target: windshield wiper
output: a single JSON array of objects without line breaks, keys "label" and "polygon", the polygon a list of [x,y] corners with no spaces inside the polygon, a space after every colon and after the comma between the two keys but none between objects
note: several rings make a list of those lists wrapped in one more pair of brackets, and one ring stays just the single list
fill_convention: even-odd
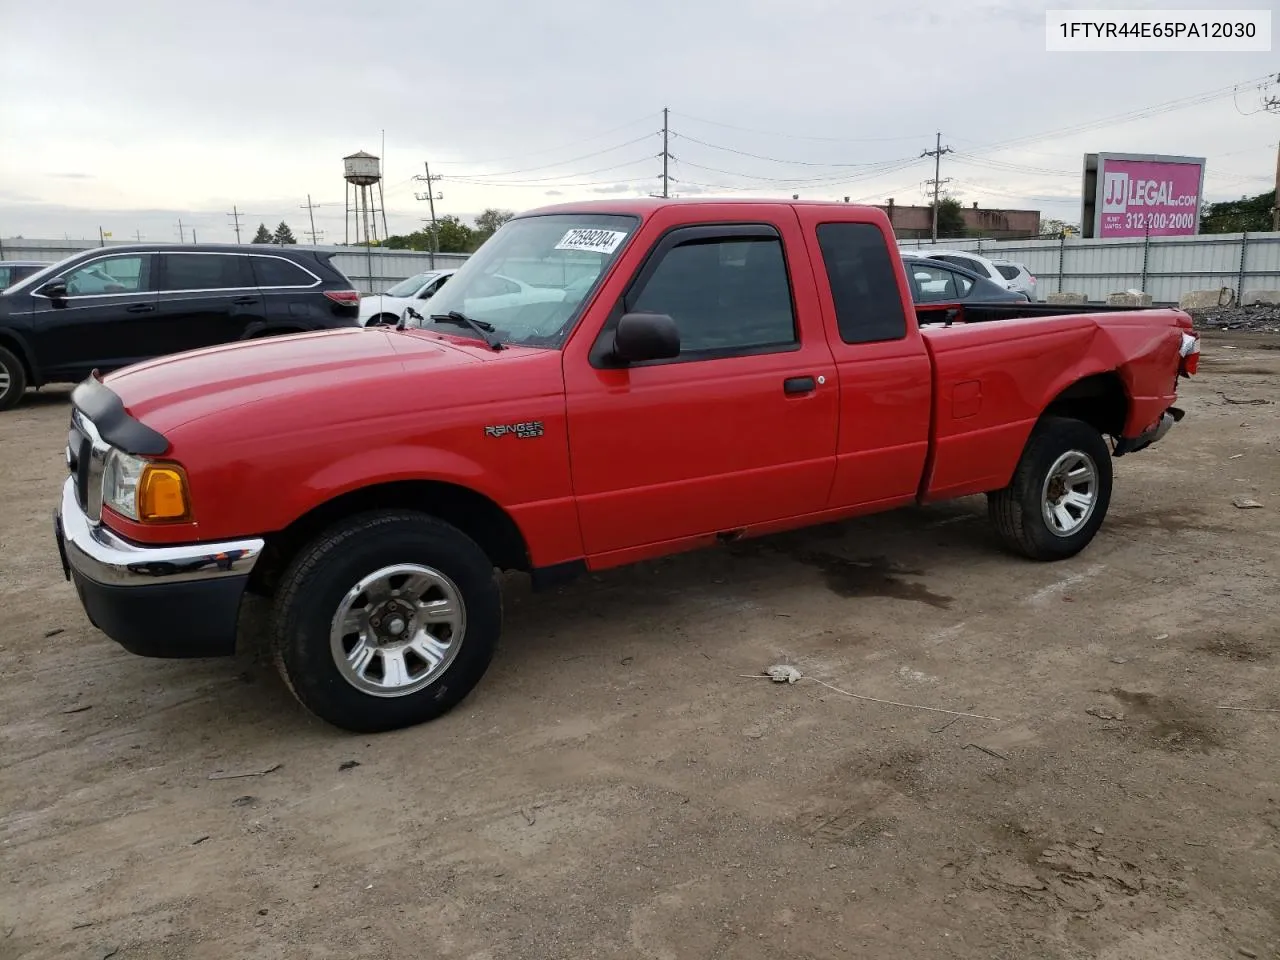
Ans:
[{"label": "windshield wiper", "polygon": [[495,351],[503,349],[503,345],[497,337],[492,335],[495,330],[494,326],[489,322],[472,318],[458,311],[454,310],[443,314],[432,314],[429,319],[434,322],[455,324],[468,327],[477,333],[482,341],[488,346]]}]

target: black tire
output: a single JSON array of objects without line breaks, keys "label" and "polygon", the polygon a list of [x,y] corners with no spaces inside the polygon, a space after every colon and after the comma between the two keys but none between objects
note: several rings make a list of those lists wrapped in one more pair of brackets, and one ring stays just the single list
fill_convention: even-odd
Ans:
[{"label": "black tire", "polygon": [[[297,554],[280,581],[273,604],[271,642],[279,672],[298,700],[315,715],[339,728],[360,733],[380,732],[415,725],[438,717],[457,705],[478,684],[493,658],[501,631],[502,613],[501,595],[493,564],[478,545],[454,526],[417,512],[383,510],[354,516],[330,528]],[[443,575],[460,596],[465,619],[456,653],[438,677],[416,691],[394,696],[381,696],[360,690],[340,668],[331,643],[331,629],[347,594],[363,579],[377,571],[399,564],[419,564]],[[376,654],[385,671],[385,658]],[[375,610],[372,602],[361,610]]]},{"label": "black tire", "polygon": [[393,314],[383,313],[370,318],[366,324],[367,327],[390,326],[395,326],[399,324],[401,318]]},{"label": "black tire", "polygon": [[16,406],[23,398],[27,385],[26,371],[20,359],[6,348],[0,346],[0,410],[7,410]]},{"label": "black tire", "polygon": [[[1081,421],[1064,417],[1046,417],[1036,426],[1028,440],[1009,486],[988,495],[989,516],[1000,537],[1009,548],[1032,559],[1046,561],[1066,559],[1079,553],[1091,542],[1104,520],[1111,499],[1113,478],[1111,455],[1107,443],[1095,428]],[[1049,485],[1050,473],[1062,458],[1074,453],[1082,456],[1093,467],[1092,506],[1089,511],[1079,507],[1080,517],[1068,510],[1068,515],[1080,525],[1073,527],[1064,523],[1064,530],[1056,530],[1045,515],[1046,490],[1052,496],[1060,489]]]}]

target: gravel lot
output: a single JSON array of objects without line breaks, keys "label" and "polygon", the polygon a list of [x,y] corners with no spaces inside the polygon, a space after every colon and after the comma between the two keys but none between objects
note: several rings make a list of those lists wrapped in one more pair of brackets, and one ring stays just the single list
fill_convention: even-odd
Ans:
[{"label": "gravel lot", "polygon": [[[1280,405],[1280,378],[1278,339],[1207,340],[1200,377],[1183,391],[1188,417],[1156,448],[1119,461],[1112,513],[1094,545],[1074,561],[1042,566],[1000,553],[976,498],[619,570],[537,597],[511,579],[505,644],[482,687],[446,719],[380,737],[351,737],[311,719],[255,660],[170,662],[133,658],[90,628],[58,566],[49,516],[62,476],[67,393],[50,391],[0,419],[0,958],[681,958],[1139,958],[1280,957],[1280,526]],[[986,721],[855,700],[806,679],[792,686],[742,678],[779,661],[859,695],[997,717]],[[1237,495],[1261,501],[1260,510],[1234,507]],[[272,772],[214,780],[211,774]]]}]

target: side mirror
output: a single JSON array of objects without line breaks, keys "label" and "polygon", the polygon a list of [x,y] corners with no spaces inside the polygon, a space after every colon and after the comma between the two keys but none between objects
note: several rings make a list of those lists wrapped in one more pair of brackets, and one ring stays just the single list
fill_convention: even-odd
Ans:
[{"label": "side mirror", "polygon": [[621,317],[614,333],[613,356],[626,364],[652,360],[676,358],[680,353],[680,336],[674,320],[669,315],[642,313],[628,313]]},{"label": "side mirror", "polygon": [[38,292],[51,299],[63,299],[67,297],[68,293],[67,285],[64,279],[56,279],[50,281],[42,286]]}]

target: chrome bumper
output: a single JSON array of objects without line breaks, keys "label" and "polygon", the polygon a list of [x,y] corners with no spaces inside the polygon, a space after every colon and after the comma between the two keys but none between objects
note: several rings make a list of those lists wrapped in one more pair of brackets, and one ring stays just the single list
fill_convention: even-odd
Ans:
[{"label": "chrome bumper", "polygon": [[[265,545],[261,537],[216,543],[202,543],[178,546],[140,546],[119,537],[103,525],[91,522],[77,501],[74,478],[68,477],[64,484],[60,506],[54,514],[65,551],[65,563],[82,576],[99,584],[121,586],[189,582],[247,575],[251,572]],[[70,580],[70,569],[64,569],[64,573]]]}]

